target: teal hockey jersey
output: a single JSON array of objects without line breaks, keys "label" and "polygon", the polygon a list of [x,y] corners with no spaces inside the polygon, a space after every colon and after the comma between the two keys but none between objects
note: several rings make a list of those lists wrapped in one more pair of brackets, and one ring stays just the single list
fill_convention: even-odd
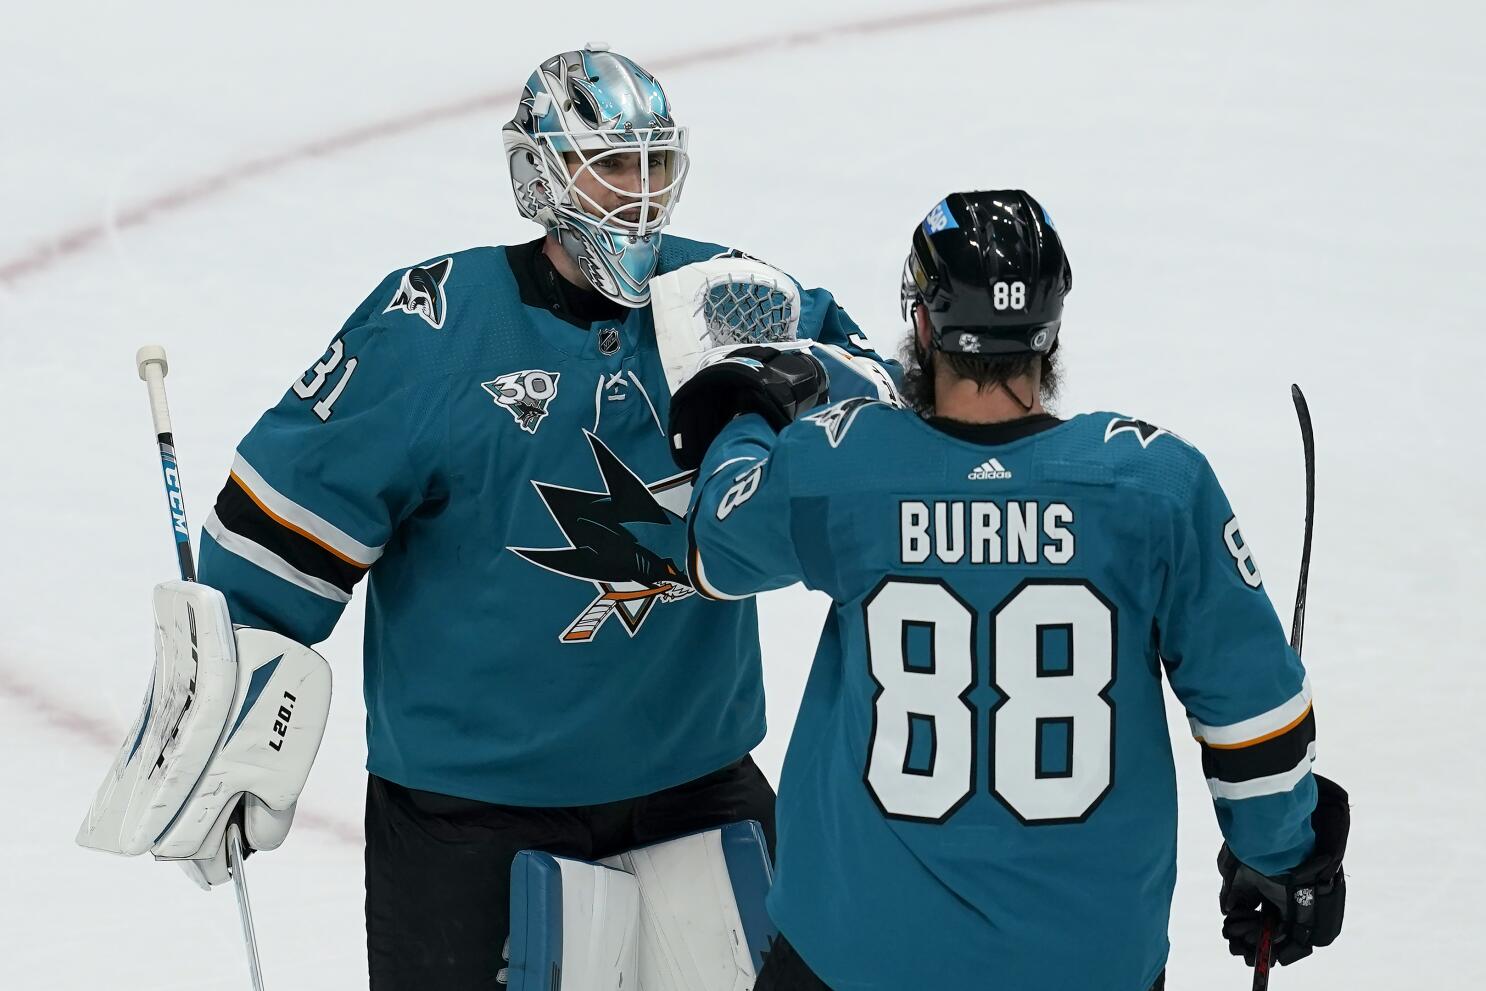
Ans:
[{"label": "teal hockey jersey", "polygon": [[[752,603],[717,604],[697,596],[685,570],[685,515],[692,481],[670,461],[666,432],[669,398],[648,306],[579,327],[525,298],[511,258],[529,246],[467,250],[388,275],[351,316],[325,353],[255,425],[237,449],[230,478],[203,529],[200,579],[225,593],[235,623],[278,631],[310,645],[327,637],[363,576],[368,584],[364,655],[369,771],[404,786],[495,803],[534,806],[588,805],[648,794],[704,775],[745,755],[765,734],[756,614]],[[865,360],[858,329],[827,292],[813,289],[803,294],[800,334],[838,346],[839,365]],[[715,256],[724,248],[666,235],[661,271]],[[852,396],[851,374],[832,384]]]},{"label": "teal hockey jersey", "polygon": [[1312,847],[1314,729],[1309,682],[1286,639],[1229,503],[1202,454],[1174,434],[1116,412],[1036,419],[950,433],[907,410],[857,398],[823,408],[775,435],[758,416],[736,419],[707,453],[692,506],[692,575],[700,592],[726,600],[800,581],[833,597],[789,748],[778,797],[778,866],[768,908],[780,930],[821,978],[838,991],[1001,989],[1145,991],[1164,967],[1176,852],[1176,792],[1161,685],[1163,673],[1189,714],[1222,831],[1238,857],[1267,874],[1294,867]]}]

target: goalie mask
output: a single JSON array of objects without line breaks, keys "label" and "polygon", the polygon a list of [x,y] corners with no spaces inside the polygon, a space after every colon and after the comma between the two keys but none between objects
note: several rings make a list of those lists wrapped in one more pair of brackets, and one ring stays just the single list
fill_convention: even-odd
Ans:
[{"label": "goalie mask", "polygon": [[643,307],[650,299],[649,280],[658,267],[661,234],[678,199],[687,170],[686,129],[675,126],[667,97],[656,79],[629,59],[599,48],[565,52],[545,61],[528,80],[514,118],[502,130],[513,189],[520,213],[551,231],[594,288],[608,298],[629,307]]}]

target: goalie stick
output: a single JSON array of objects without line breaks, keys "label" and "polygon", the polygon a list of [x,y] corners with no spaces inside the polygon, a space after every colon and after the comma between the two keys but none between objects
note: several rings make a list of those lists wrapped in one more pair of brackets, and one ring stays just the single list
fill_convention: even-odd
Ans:
[{"label": "goalie stick", "polygon": [[[164,385],[168,367],[165,350],[160,345],[146,345],[136,353],[136,368],[140,378],[147,386],[170,514],[180,573],[183,581],[196,582],[197,575],[185,510],[178,460]],[[263,982],[243,862],[244,858],[241,829],[236,821],[227,826],[228,861],[233,880],[254,991],[263,991]]]},{"label": "goalie stick", "polygon": [[[1303,543],[1290,640],[1292,648],[1299,658],[1302,651],[1309,569],[1312,545],[1315,493],[1314,439],[1311,417],[1304,394],[1297,384],[1292,384],[1291,392],[1301,432],[1304,458],[1305,482],[1305,513]],[[1256,950],[1252,991],[1267,991],[1272,964],[1272,942],[1279,915],[1271,909],[1266,909],[1264,923]]]},{"label": "goalie stick", "polygon": [[169,369],[164,349],[157,345],[141,347],[135,356],[138,374],[147,386],[161,463],[166,494],[181,577],[185,581],[196,581],[196,572],[185,511],[178,461],[164,385],[164,378]]}]

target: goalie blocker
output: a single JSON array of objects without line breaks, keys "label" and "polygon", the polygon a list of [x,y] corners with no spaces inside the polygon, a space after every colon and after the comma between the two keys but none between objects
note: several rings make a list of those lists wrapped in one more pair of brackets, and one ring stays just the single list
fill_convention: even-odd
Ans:
[{"label": "goalie blocker", "polygon": [[215,589],[192,582],[171,581],[155,587],[156,662],[141,712],[98,790],[76,839],[80,845],[129,857],[149,851],[159,860],[174,860],[203,889],[229,880],[225,839],[228,823],[240,821],[246,844],[253,850],[277,849],[288,833],[298,798],[319,747],[328,714],[331,689],[330,667],[318,653],[277,633],[247,628],[233,630],[225,597]]}]

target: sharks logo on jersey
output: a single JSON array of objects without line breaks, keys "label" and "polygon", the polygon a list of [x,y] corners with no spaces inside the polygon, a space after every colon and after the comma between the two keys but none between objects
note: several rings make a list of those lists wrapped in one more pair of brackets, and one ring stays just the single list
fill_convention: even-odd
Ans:
[{"label": "sharks logo on jersey", "polygon": [[844,438],[862,408],[879,400],[864,396],[859,396],[840,402],[814,414],[808,415],[804,419],[819,426],[826,432],[829,443],[832,448],[837,447]]},{"label": "sharks logo on jersey", "polygon": [[1186,444],[1185,440],[1171,431],[1142,420],[1131,418],[1117,417],[1110,420],[1105,430],[1104,439],[1106,443],[1110,442],[1114,437],[1124,432],[1135,433],[1143,449],[1148,447],[1154,440],[1163,435],[1173,437]]},{"label": "sharks logo on jersey", "polygon": [[482,388],[494,399],[495,403],[507,409],[523,431],[533,435],[548,413],[549,406],[556,396],[560,373],[534,369],[528,369],[499,376],[493,380],[481,383]]},{"label": "sharks logo on jersey", "polygon": [[446,258],[429,266],[411,268],[404,274],[398,291],[384,312],[399,310],[419,316],[434,329],[441,329],[446,315],[446,299],[444,286],[453,263],[453,258]]},{"label": "sharks logo on jersey", "polygon": [[647,486],[595,435],[585,430],[602,482],[601,491],[589,491],[534,481],[534,486],[569,545],[555,548],[507,548],[528,561],[556,574],[592,584],[597,593],[558,636],[561,643],[583,643],[592,640],[609,619],[616,617],[633,638],[658,604],[678,601],[694,593],[690,581],[673,560],[654,548],[668,536],[685,543],[682,513],[689,497],[691,473],[680,474]]}]

